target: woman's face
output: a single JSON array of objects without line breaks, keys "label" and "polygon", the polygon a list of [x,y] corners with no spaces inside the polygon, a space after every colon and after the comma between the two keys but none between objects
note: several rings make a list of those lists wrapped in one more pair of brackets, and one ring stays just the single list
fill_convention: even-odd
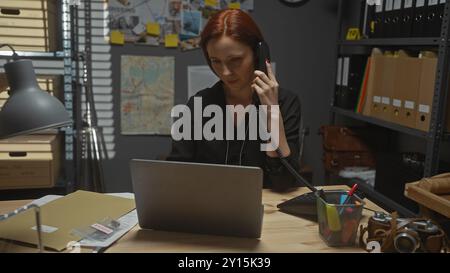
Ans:
[{"label": "woman's face", "polygon": [[222,37],[210,40],[207,46],[207,50],[211,63],[212,68],[217,75],[230,89],[239,90],[249,87],[254,79],[254,57],[252,49],[247,45],[232,39],[226,36],[222,36]]}]

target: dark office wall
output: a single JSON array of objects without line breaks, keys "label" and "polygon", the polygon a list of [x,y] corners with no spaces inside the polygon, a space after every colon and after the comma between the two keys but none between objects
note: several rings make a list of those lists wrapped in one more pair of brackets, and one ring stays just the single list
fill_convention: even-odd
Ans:
[{"label": "dark office wall", "polygon": [[[279,0],[255,0],[255,9],[251,14],[260,26],[271,49],[272,59],[276,63],[277,79],[282,86],[296,92],[302,98],[305,123],[311,130],[311,135],[306,139],[305,154],[305,162],[314,167],[314,184],[322,184],[323,178],[321,157],[322,155],[321,140],[317,134],[320,125],[328,122],[329,112],[329,104],[333,82],[333,61],[335,52],[336,32],[336,14],[335,1],[325,0],[317,0],[311,1],[303,7],[295,8],[284,6]],[[111,50],[112,56],[112,69],[114,94],[115,146],[116,153],[115,158],[105,162],[104,166],[107,192],[131,191],[131,184],[129,168],[129,161],[133,158],[140,158],[153,159],[169,153],[171,141],[170,136],[126,136],[120,134],[120,59],[122,55],[175,56],[175,104],[185,103],[187,99],[187,65],[206,65],[201,50],[183,53],[178,50],[143,46],[127,45],[123,46],[113,46]]]}]

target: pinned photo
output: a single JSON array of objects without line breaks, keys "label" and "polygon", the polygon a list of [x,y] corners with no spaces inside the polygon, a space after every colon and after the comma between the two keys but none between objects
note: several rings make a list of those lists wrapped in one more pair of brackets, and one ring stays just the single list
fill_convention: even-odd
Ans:
[{"label": "pinned photo", "polygon": [[159,46],[160,44],[160,39],[159,37],[149,36],[141,36],[135,43],[136,45],[140,45],[155,46]]},{"label": "pinned photo", "polygon": [[180,50],[183,51],[187,51],[196,49],[200,48],[200,37],[197,37],[189,39],[182,41],[180,41]]},{"label": "pinned photo", "polygon": [[[184,2],[186,3],[186,4],[184,8],[186,9],[199,10],[205,6],[205,4],[204,0],[188,0]],[[186,8],[186,6],[187,4],[188,8]]]},{"label": "pinned photo", "polygon": [[168,19],[171,20],[179,20],[181,19],[181,15],[182,1],[180,0],[170,0],[169,4],[168,5]]},{"label": "pinned photo", "polygon": [[183,10],[182,13],[182,18],[181,22],[182,24],[182,28],[181,33],[184,34],[188,35],[199,36],[201,31],[201,27],[202,17],[200,11],[188,10]]}]

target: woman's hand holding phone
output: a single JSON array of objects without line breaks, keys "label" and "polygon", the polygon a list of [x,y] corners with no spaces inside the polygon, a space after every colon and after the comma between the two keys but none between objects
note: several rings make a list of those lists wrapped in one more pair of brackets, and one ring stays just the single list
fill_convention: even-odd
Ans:
[{"label": "woman's hand holding phone", "polygon": [[254,75],[255,73],[255,78],[252,84],[252,87],[257,94],[260,100],[261,104],[270,106],[271,105],[278,105],[278,91],[279,85],[274,75],[270,62],[267,59],[266,62],[267,74],[259,70],[255,70]]}]

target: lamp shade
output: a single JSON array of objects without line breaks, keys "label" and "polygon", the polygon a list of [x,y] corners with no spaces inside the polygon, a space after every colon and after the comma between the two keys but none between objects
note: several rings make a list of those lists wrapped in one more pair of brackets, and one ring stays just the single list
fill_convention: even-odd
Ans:
[{"label": "lamp shade", "polygon": [[0,138],[7,138],[19,135],[27,134],[46,129],[56,128],[70,125],[72,122],[68,112],[60,101],[46,92],[40,89],[36,77],[31,60],[22,59],[5,64],[4,66],[10,89],[9,98],[3,106],[0,112]]}]

